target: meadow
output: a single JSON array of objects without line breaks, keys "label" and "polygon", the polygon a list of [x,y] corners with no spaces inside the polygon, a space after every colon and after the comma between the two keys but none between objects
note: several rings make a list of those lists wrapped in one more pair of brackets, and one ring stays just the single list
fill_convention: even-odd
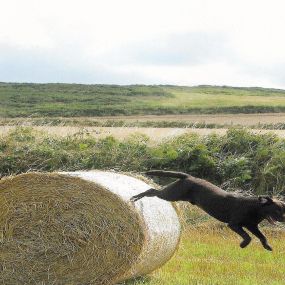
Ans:
[{"label": "meadow", "polygon": [[[274,133],[254,133],[249,129],[243,127],[284,130],[284,115],[276,112],[285,112],[285,91],[273,89],[202,86],[194,87],[134,85],[130,86],[63,84],[24,84],[0,83],[0,124],[3,128],[0,132],[0,177],[33,171],[68,171],[98,169],[140,173],[150,169],[169,169],[183,171],[208,180],[230,191],[237,191],[249,195],[272,195],[284,197],[285,181],[285,139]],[[285,236],[284,226],[272,227],[265,222],[262,227],[274,249],[273,253],[264,250],[256,239],[245,249],[239,249],[240,238],[222,224],[217,222],[193,206],[179,203],[178,206],[183,228],[182,239],[178,250],[168,263],[148,276],[125,282],[126,285],[236,285],[285,284],[284,244]],[[174,136],[157,140],[161,128],[189,128],[223,128],[221,133],[179,133]],[[154,128],[155,140],[151,139],[150,134],[133,133],[134,129],[130,129],[123,135],[113,135],[118,129],[113,127],[141,127]],[[114,132],[95,136],[88,127],[110,127]],[[172,180],[155,178],[155,182],[164,185]],[[57,131],[51,133],[52,127],[60,127]],[[50,131],[43,131],[42,127],[47,127]],[[38,129],[26,126],[39,126]]]},{"label": "meadow", "polygon": [[233,233],[219,225],[213,225],[212,223],[205,226],[201,225],[191,226],[184,231],[179,249],[170,261],[161,268],[157,270],[147,277],[127,282],[128,285],[194,285],[260,285],[264,284],[273,285],[280,285],[285,283],[284,270],[284,253],[285,255],[284,243],[285,235],[284,230],[263,229],[274,248],[274,252],[269,252],[263,249],[255,238],[245,250],[239,247],[239,238]]},{"label": "meadow", "polygon": [[64,84],[0,83],[0,98],[1,102],[0,111],[0,117],[25,117],[29,116],[40,117],[51,117],[60,116],[64,117],[93,116],[141,115],[154,114],[158,115],[169,114],[187,114],[244,113],[254,113],[285,112],[285,91],[276,89],[222,87],[208,86],[186,87],[158,85],[151,86],[137,85],[124,86],[110,85],[94,85]]}]

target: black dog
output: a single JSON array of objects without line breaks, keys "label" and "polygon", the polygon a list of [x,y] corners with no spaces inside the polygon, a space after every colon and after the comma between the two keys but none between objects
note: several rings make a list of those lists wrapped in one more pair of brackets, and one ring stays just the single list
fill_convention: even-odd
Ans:
[{"label": "black dog", "polygon": [[201,208],[210,215],[222,222],[227,223],[229,228],[241,236],[243,240],[240,245],[242,249],[251,242],[251,238],[243,228],[246,228],[260,240],[264,248],[271,251],[272,249],[268,243],[265,236],[259,230],[258,225],[262,220],[266,219],[271,223],[275,223],[275,221],[285,222],[285,203],[281,201],[273,199],[269,197],[245,197],[232,193],[227,192],[205,180],[194,177],[184,173],[179,172],[163,171],[156,170],[146,172],[147,175],[180,178],[180,179],[168,185],[160,191],[154,189],[150,189],[131,198],[133,202],[145,197],[157,197],[169,201],[187,201]]}]

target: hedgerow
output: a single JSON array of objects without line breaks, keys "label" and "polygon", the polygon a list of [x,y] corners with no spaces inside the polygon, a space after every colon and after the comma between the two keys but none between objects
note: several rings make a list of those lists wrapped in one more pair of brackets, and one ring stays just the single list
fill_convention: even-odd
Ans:
[{"label": "hedgerow", "polygon": [[147,136],[137,134],[123,140],[110,136],[100,139],[96,139],[86,133],[82,132],[75,135],[63,137],[57,136],[52,136],[38,132],[30,128],[20,127],[0,138],[0,172],[1,176],[33,171],[68,171],[98,169],[113,169],[117,171],[126,171],[141,172],[151,169],[159,169],[183,171],[198,177],[206,179],[228,190],[236,190],[249,191],[256,194],[284,194],[285,184],[285,140],[271,133],[263,134],[253,134],[247,129],[231,129],[223,136],[213,134],[205,136],[200,136],[196,134],[187,134],[153,145]]}]

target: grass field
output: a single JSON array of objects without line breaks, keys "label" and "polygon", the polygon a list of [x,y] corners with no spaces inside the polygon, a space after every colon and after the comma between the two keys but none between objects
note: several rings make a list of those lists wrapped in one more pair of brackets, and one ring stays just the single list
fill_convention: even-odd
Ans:
[{"label": "grass field", "polygon": [[285,279],[284,272],[285,268],[284,259],[285,249],[284,245],[285,235],[284,231],[275,231],[267,230],[266,234],[275,251],[269,252],[263,249],[259,242],[255,238],[252,242],[245,250],[239,247],[240,238],[225,228],[214,227],[209,225],[206,227],[194,227],[190,228],[184,232],[179,249],[171,260],[164,266],[143,279],[131,281],[126,284],[131,285],[195,285],[237,285],[241,284],[245,285],[260,285],[264,284],[277,285],[285,284]]},{"label": "grass field", "polygon": [[255,237],[247,248],[241,249],[239,245],[241,238],[230,230],[222,223],[218,222],[193,205],[179,202],[178,204],[183,231],[180,246],[171,260],[162,267],[144,278],[133,280],[125,283],[128,285],[235,285],[278,285],[285,284],[285,278],[284,274],[285,266],[284,262],[285,246],[284,247],[285,235],[284,227],[280,224],[274,227],[265,222],[262,226],[262,231],[264,232],[273,248],[273,252],[266,251]]},{"label": "grass field", "polygon": [[164,114],[211,113],[257,113],[280,112],[285,111],[285,91],[276,89],[250,88],[217,87],[209,86],[188,87],[170,86],[148,86],[138,85],[126,86],[104,85],[57,84],[30,84],[0,83],[0,98],[1,102],[0,111],[0,117],[7,117],[34,116],[38,117],[53,116],[73,117],[80,116],[96,116],[154,114],[160,115]]},{"label": "grass field", "polygon": [[[192,87],[162,86],[123,86],[56,84],[14,84],[0,83],[0,176],[15,174],[31,171],[67,171],[97,169],[113,169],[117,171],[131,171],[140,172],[153,168],[178,170],[187,172],[206,179],[228,190],[241,190],[257,194],[273,194],[284,195],[285,147],[284,137],[285,119],[285,91],[272,89],[219,87],[206,86]],[[180,246],[173,258],[165,265],[146,277],[126,282],[127,285],[264,285],[278,285],[285,284],[285,228],[266,227],[265,231],[270,243],[274,249],[273,253],[264,250],[256,239],[245,249],[239,249],[240,238],[221,224],[198,212],[192,210],[196,208],[190,205],[184,212],[182,217],[184,229]],[[225,130],[232,125],[278,129],[274,134],[269,134],[256,130],[257,134],[248,129],[235,129]],[[191,130],[183,128],[192,125],[197,126],[225,128],[214,130],[217,135],[210,135],[213,129]],[[38,128],[15,128],[14,125],[34,125]],[[106,123],[101,120],[107,122],[107,128],[98,128]],[[166,181],[155,181],[161,184]],[[133,134],[140,132],[144,135]],[[149,139],[156,143],[150,143]]]}]

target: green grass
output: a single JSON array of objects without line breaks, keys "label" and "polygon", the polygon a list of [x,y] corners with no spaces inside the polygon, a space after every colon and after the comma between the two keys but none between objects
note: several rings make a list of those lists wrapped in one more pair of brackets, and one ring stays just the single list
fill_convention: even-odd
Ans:
[{"label": "green grass", "polygon": [[266,251],[255,237],[247,248],[242,249],[238,246],[242,239],[230,230],[228,229],[226,225],[215,220],[197,207],[185,202],[177,203],[183,232],[180,245],[172,259],[159,269],[148,275],[140,279],[127,281],[125,285],[190,285],[194,284],[201,285],[239,285],[284,284],[284,271],[285,267],[284,260],[285,246],[284,248],[285,234],[283,225],[276,226],[272,226],[265,222],[262,223],[261,227],[273,249],[273,252]]},{"label": "green grass", "polygon": [[74,135],[62,137],[49,135],[35,131],[31,128],[17,128],[6,135],[0,136],[0,175],[17,174],[30,171],[68,171],[98,169],[114,169],[118,171],[131,171],[140,172],[151,169],[161,169],[174,170],[186,172],[198,177],[206,179],[229,190],[241,189],[245,191],[250,191],[256,194],[284,194],[285,184],[285,140],[273,134],[254,134],[246,129],[229,129],[225,135],[219,136],[214,134],[203,136],[189,133],[155,144],[149,143],[148,136],[135,134],[123,140],[117,139],[111,136],[99,139],[94,138],[87,132],[82,131]]},{"label": "green grass", "polygon": [[205,285],[235,285],[239,284],[250,285],[259,285],[263,284],[278,285],[284,284],[285,280],[284,273],[285,268],[284,259],[285,246],[284,248],[285,235],[284,231],[275,231],[267,230],[266,234],[274,250],[273,252],[265,251],[255,238],[245,250],[239,247],[240,238],[225,228],[212,227],[206,228],[197,226],[186,230],[183,235],[179,249],[173,257],[168,263],[145,278],[127,282],[126,284],[131,285],[190,285],[194,284]]},{"label": "green grass", "polygon": [[280,112],[285,111],[285,91],[276,89],[219,87],[209,86],[188,87],[170,86],[155,86],[133,85],[128,86],[106,85],[57,84],[36,84],[28,83],[24,84],[8,83],[0,83],[0,98],[1,102],[0,111],[0,117],[20,117],[33,116],[37,117],[50,116],[62,116],[66,117],[87,116],[123,115],[146,114],[176,114],[199,113],[247,113],[270,112]]}]

